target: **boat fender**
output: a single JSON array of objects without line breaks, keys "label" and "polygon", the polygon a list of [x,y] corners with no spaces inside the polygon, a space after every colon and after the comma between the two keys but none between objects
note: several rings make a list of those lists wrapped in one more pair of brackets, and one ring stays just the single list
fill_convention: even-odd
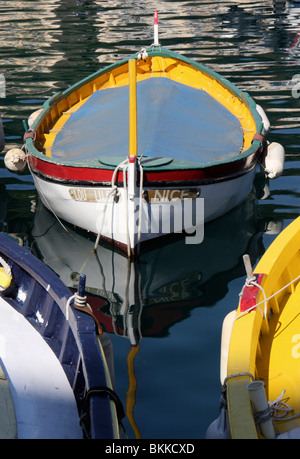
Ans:
[{"label": "boat fender", "polygon": [[282,145],[276,142],[271,142],[267,147],[264,152],[262,159],[262,171],[267,178],[272,179],[276,178],[282,175],[284,167],[285,157],[285,151]]},{"label": "boat fender", "polygon": [[14,148],[5,153],[4,162],[7,169],[13,172],[22,172],[25,170],[26,166],[26,154],[22,149]]},{"label": "boat fender", "polygon": [[35,111],[29,116],[27,123],[28,121],[28,127],[31,128],[31,127],[36,119],[37,119],[40,114],[43,110],[43,108],[40,109]]},{"label": "boat fender", "polygon": [[262,135],[266,136],[270,128],[270,123],[266,115],[264,110],[263,109],[260,105],[256,105],[256,109],[260,116],[262,120],[263,124],[263,130]]},{"label": "boat fender", "polygon": [[226,404],[226,400],[222,393],[221,399],[221,403],[219,415],[209,426],[207,429],[205,437],[207,439],[231,439],[227,408]]},{"label": "boat fender", "polygon": [[220,377],[221,383],[223,386],[227,373],[227,368],[229,349],[230,340],[232,331],[233,324],[236,316],[236,310],[232,310],[234,311],[229,312],[224,319],[222,328],[221,341],[221,346],[220,369]]}]

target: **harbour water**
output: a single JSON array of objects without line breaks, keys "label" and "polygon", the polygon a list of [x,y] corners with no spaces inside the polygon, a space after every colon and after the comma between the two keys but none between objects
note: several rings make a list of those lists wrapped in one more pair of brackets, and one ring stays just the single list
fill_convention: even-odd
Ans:
[{"label": "harbour water", "polygon": [[71,0],[3,0],[0,4],[0,40],[1,72],[5,81],[5,91],[1,93],[0,105],[6,141],[5,151],[23,143],[23,121],[52,94],[64,89],[97,70],[153,43],[153,12],[159,10],[159,38],[162,45],[185,55],[220,73],[241,89],[247,91],[264,109],[271,123],[269,140],[281,143],[286,151],[285,173],[278,179],[265,183],[258,169],[253,191],[247,200],[229,214],[205,227],[203,242],[197,246],[185,244],[183,240],[162,245],[142,255],[140,262],[135,265],[104,247],[99,247],[97,255],[92,254],[94,239],[69,227],[65,228],[40,204],[30,175],[27,170],[18,176],[5,169],[2,154],[0,164],[0,220],[1,230],[14,236],[53,269],[70,288],[76,288],[78,273],[83,272],[87,275],[87,293],[112,344],[115,388],[128,413],[124,422],[128,438],[161,439],[204,439],[207,427],[218,414],[220,390],[219,366],[221,329],[224,316],[237,306],[239,293],[245,278],[242,255],[249,252],[254,266],[279,232],[299,215],[300,180],[300,6],[290,1],[262,0],[198,0],[155,1]]}]

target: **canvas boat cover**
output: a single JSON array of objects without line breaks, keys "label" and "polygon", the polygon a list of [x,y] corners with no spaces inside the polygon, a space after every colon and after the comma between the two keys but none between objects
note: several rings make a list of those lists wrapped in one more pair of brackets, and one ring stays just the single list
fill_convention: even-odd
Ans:
[{"label": "canvas boat cover", "polygon": [[[173,158],[175,160],[203,163],[220,161],[227,157],[239,154],[243,144],[243,134],[240,122],[234,115],[206,92],[162,77],[154,77],[137,83],[137,103],[138,155],[153,157]],[[84,160],[104,157],[127,157],[129,141],[129,93],[128,86],[117,87],[99,90],[93,93],[81,107],[71,115],[57,135],[51,149],[52,157],[72,161]]]}]

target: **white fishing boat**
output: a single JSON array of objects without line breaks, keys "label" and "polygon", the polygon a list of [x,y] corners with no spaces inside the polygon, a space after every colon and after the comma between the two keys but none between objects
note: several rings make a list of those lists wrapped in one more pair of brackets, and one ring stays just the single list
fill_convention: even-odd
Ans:
[{"label": "white fishing boat", "polygon": [[46,101],[35,120],[31,119],[29,128],[24,137],[27,152],[21,152],[19,161],[15,152],[8,155],[5,161],[9,168],[23,167],[27,161],[42,201],[57,217],[96,235],[96,245],[101,238],[121,248],[129,255],[136,254],[143,244],[172,233],[185,233],[187,244],[199,244],[203,239],[203,224],[223,215],[242,202],[251,192],[257,164],[261,164],[265,175],[273,179],[282,173],[284,161],[284,149],[277,143],[268,145],[266,138],[269,122],[262,108],[247,94],[216,73],[202,65],[161,46],[158,39],[158,22],[156,14],[154,24],[154,45],[99,71]]}]

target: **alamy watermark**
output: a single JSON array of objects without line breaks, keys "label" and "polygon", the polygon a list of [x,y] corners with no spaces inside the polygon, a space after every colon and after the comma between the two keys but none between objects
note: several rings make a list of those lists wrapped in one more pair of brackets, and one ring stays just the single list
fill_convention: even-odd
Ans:
[{"label": "alamy watermark", "polygon": [[[105,211],[99,212],[99,216],[97,220],[97,230],[103,235],[113,236],[115,234],[123,235],[127,232],[143,235],[148,234],[150,238],[152,234],[158,236],[175,233],[185,233],[185,242],[188,244],[199,244],[203,241],[204,235],[204,198],[197,198],[191,199],[186,199],[169,202],[162,201],[149,204],[143,201],[138,198],[134,198],[131,203],[131,210],[122,205],[124,213],[120,207],[111,201],[106,204]],[[142,205],[140,210],[141,201]]]}]

